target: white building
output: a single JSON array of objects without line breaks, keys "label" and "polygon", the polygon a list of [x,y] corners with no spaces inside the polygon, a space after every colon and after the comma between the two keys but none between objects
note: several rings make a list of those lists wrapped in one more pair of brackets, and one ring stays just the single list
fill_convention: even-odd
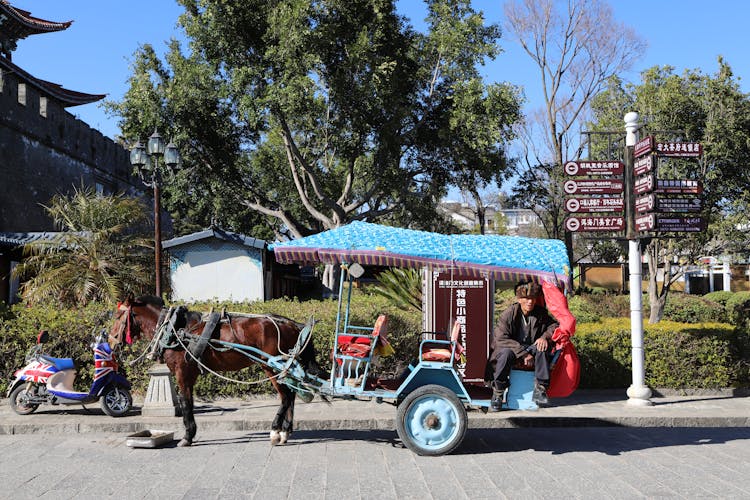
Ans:
[{"label": "white building", "polygon": [[269,276],[265,272],[266,242],[239,234],[212,228],[203,231],[165,241],[162,245],[168,252],[172,293],[171,300],[188,302],[205,301],[226,301],[239,302],[264,300],[266,287],[264,276]]}]

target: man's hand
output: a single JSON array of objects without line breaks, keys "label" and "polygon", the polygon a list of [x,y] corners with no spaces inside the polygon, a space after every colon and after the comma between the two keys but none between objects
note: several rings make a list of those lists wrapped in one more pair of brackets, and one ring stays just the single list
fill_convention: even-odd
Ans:
[{"label": "man's hand", "polygon": [[523,361],[523,363],[525,367],[529,368],[533,365],[534,357],[532,354],[528,353],[524,356]]},{"label": "man's hand", "polygon": [[541,337],[535,341],[535,345],[538,351],[542,352],[546,352],[546,351],[548,347],[548,343],[546,339]]}]

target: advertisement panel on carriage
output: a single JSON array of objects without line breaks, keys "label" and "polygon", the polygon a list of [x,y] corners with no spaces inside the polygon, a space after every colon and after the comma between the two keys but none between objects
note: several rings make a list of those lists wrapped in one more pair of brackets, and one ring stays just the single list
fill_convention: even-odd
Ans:
[{"label": "advertisement panel on carriage", "polygon": [[433,298],[431,309],[434,321],[434,330],[438,332],[450,332],[453,320],[461,322],[461,342],[465,349],[466,363],[457,365],[464,383],[483,384],[486,364],[489,357],[489,335],[492,325],[490,316],[491,312],[492,288],[487,277],[458,276],[449,272],[433,273]]}]

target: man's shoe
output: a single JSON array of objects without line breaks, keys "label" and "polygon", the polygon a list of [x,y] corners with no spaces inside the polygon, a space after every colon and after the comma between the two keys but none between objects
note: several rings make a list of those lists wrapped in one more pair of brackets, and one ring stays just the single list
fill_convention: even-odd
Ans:
[{"label": "man's shoe", "polygon": [[549,405],[549,400],[546,393],[546,387],[539,385],[537,385],[534,390],[532,397],[532,401],[541,407]]},{"label": "man's shoe", "polygon": [[494,412],[498,412],[502,410],[503,396],[503,392],[498,391],[493,389],[493,394],[490,403],[489,411]]}]

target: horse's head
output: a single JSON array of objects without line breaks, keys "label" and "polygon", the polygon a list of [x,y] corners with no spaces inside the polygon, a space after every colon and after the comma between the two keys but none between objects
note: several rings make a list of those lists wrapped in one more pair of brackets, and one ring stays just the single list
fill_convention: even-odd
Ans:
[{"label": "horse's head", "polygon": [[141,336],[152,337],[155,331],[160,313],[165,303],[159,297],[151,296],[142,296],[135,299],[132,294],[122,302],[118,303],[114,316],[114,322],[109,335],[109,343],[113,348],[123,343],[130,344]]}]

